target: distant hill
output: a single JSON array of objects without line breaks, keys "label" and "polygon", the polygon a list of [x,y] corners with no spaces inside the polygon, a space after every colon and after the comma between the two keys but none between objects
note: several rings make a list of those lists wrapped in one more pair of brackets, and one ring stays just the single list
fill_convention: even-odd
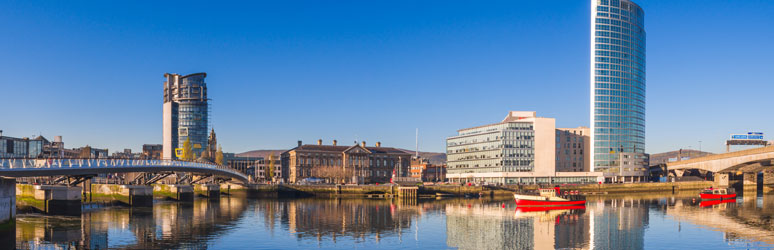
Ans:
[{"label": "distant hill", "polygon": [[[280,153],[287,151],[287,149],[267,149],[263,150],[254,150],[236,154],[236,156],[243,157],[259,157],[268,158],[271,153],[274,153],[275,157],[279,157]],[[429,160],[431,164],[446,164],[446,153],[428,152],[419,152],[420,156]],[[399,149],[407,153],[414,155],[415,153],[413,150]]]},{"label": "distant hill", "polygon": [[696,150],[688,149],[682,149],[684,150],[679,150],[660,153],[650,155],[650,164],[651,166],[659,164],[667,163],[671,159],[676,160],[680,154],[684,158],[694,158],[701,157],[709,155],[713,155],[713,153]]}]

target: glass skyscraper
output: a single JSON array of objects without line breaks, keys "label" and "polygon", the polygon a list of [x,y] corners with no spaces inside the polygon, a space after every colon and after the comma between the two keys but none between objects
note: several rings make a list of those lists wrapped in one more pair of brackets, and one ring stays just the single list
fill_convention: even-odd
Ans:
[{"label": "glass skyscraper", "polygon": [[591,138],[594,152],[591,156],[592,168],[596,171],[603,172],[607,181],[643,181],[647,159],[645,152],[645,99],[646,95],[645,60],[646,34],[644,28],[644,12],[637,4],[628,0],[591,0],[591,94]]},{"label": "glass skyscraper", "polygon": [[165,159],[176,159],[175,149],[182,148],[185,141],[189,138],[195,158],[198,157],[202,152],[208,148],[208,107],[207,88],[205,80],[207,73],[197,73],[184,76],[166,73],[165,76],[167,80],[164,85],[163,128],[163,142],[162,157]]}]

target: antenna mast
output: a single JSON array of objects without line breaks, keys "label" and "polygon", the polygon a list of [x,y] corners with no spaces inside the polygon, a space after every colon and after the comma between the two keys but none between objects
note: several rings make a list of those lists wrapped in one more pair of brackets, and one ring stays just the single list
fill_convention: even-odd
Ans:
[{"label": "antenna mast", "polygon": [[418,128],[416,128],[416,132],[415,145],[416,148],[415,149],[416,158],[419,158],[418,143]]}]

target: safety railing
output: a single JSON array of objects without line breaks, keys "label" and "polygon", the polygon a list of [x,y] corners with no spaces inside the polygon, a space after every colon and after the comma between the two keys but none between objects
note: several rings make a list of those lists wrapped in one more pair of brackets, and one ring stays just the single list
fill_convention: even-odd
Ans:
[{"label": "safety railing", "polygon": [[20,169],[51,169],[74,168],[121,168],[144,167],[157,167],[161,170],[166,167],[181,167],[205,169],[214,169],[247,179],[244,174],[229,167],[209,163],[169,160],[126,159],[22,159],[15,158],[11,159],[0,159],[0,174],[3,170]]}]

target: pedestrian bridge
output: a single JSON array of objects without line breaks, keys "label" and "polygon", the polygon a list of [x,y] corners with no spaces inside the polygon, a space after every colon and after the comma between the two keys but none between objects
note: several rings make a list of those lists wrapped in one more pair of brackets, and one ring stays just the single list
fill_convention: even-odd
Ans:
[{"label": "pedestrian bridge", "polygon": [[774,168],[774,145],[765,147],[713,155],[674,162],[667,163],[668,170],[673,170],[680,171],[684,170],[695,169],[717,173],[734,173],[738,172],[747,173],[757,173],[770,168]]},{"label": "pedestrian bridge", "polygon": [[248,183],[248,177],[241,173],[228,167],[208,163],[168,160],[146,160],[124,159],[0,159],[0,176],[9,177],[65,176],[86,175],[91,175],[113,173],[147,172],[149,173],[172,172],[188,172],[200,174],[208,174],[232,178],[243,183]]}]

